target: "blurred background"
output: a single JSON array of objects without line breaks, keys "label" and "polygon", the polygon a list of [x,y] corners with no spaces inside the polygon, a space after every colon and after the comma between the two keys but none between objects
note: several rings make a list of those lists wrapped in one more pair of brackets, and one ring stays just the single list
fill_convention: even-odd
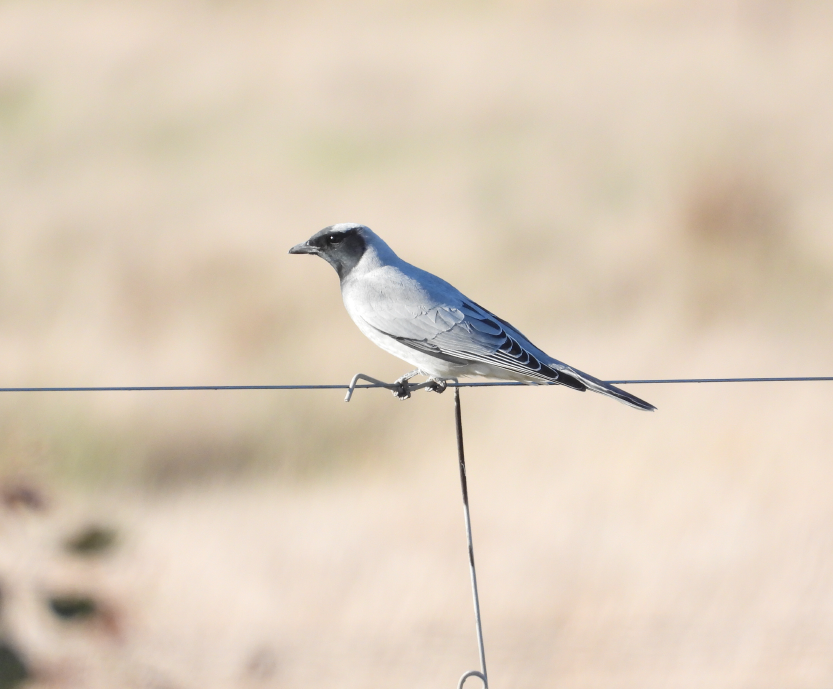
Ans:
[{"label": "blurred background", "polygon": [[[833,5],[823,0],[354,1],[322,0],[6,0],[0,4],[0,385],[33,386],[345,383],[359,370],[390,381],[410,368],[367,342],[343,311],[336,275],[322,260],[286,255],[289,247],[334,222],[361,221],[377,231],[403,258],[442,276],[520,328],[552,355],[602,378],[832,375],[833,368]],[[379,391],[361,391],[345,406],[342,391],[4,394],[0,397],[0,687],[150,688],[451,686],[477,662],[453,432],[452,396],[420,393],[403,405]],[[630,387],[660,409],[654,415],[561,388],[464,390],[462,397],[489,677],[493,687],[828,688],[833,682],[833,385],[801,384]]]}]

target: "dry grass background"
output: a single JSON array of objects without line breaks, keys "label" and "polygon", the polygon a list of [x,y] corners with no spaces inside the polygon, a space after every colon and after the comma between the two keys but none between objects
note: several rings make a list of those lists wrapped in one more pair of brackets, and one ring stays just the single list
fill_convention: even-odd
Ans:
[{"label": "dry grass background", "polygon": [[[285,255],[288,247],[333,222],[357,220],[377,230],[404,258],[441,275],[518,326],[556,356],[601,377],[809,375],[833,371],[833,15],[829,3],[798,0],[571,2],[354,2],[7,0],[0,5],[0,376],[3,386],[345,382],[358,370],[391,379],[406,369],[363,339],[341,308],[335,276],[323,262]],[[403,405],[374,390],[344,406],[338,392],[4,395],[0,400],[0,465],[4,485],[0,530],[0,682],[13,685],[15,654],[38,687],[302,687],[451,686],[476,660],[454,453],[450,397],[421,394]],[[493,687],[829,687],[833,681],[833,466],[831,462],[833,387],[806,385],[636,388],[660,409],[653,415],[561,389],[464,392],[470,479],[490,675]],[[82,553],[63,544],[96,523],[117,531],[113,546]]]}]

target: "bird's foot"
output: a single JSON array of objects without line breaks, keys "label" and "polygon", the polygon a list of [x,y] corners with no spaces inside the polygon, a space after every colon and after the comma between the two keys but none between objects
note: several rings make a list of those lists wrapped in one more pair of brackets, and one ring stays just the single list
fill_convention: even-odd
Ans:
[{"label": "bird's foot", "polygon": [[411,397],[411,392],[410,385],[408,381],[412,378],[420,374],[419,370],[414,370],[404,375],[395,381],[391,390],[394,397],[403,401]]},{"label": "bird's foot", "polygon": [[447,380],[434,378],[430,378],[426,384],[426,388],[430,391],[440,394],[444,392],[447,388],[448,384]]},{"label": "bird's foot", "polygon": [[407,381],[397,381],[394,383],[395,387],[391,391],[393,396],[402,401],[411,398],[410,386]]}]

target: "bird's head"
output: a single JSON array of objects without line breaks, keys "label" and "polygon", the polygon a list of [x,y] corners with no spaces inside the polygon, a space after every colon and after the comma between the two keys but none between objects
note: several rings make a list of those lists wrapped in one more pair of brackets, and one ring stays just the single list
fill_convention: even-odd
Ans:
[{"label": "bird's head", "polygon": [[293,247],[289,250],[289,254],[310,254],[320,256],[333,266],[342,281],[346,278],[368,252],[375,254],[389,252],[393,254],[384,242],[367,227],[357,223],[340,223],[325,228],[315,234],[306,241]]}]

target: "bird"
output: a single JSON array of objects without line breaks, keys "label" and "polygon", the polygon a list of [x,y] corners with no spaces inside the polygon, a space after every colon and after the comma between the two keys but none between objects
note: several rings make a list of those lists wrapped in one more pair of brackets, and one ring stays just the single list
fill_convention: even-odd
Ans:
[{"label": "bird", "polygon": [[427,376],[429,389],[439,393],[445,390],[448,380],[466,376],[473,376],[502,381],[518,381],[530,384],[559,384],[580,392],[588,390],[608,396],[637,409],[651,411],[657,409],[646,401],[549,356],[512,325],[481,306],[444,280],[403,260],[371,229],[360,223],[340,223],[326,227],[290,249],[288,253],[320,256],[338,273],[345,308],[361,332],[382,349],[417,367],[394,382],[394,395],[401,399],[410,398],[409,379],[419,375]]}]

